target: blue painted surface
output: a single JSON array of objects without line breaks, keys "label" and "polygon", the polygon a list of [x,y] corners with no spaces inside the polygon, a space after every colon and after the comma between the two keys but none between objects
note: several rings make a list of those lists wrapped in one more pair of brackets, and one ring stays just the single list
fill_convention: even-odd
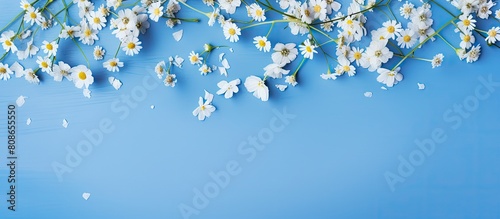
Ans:
[{"label": "blue painted surface", "polygon": [[[122,53],[119,58],[126,63],[119,73],[108,73],[99,62],[91,62],[96,81],[91,87],[93,98],[87,99],[68,80],[58,84],[42,73],[42,83],[37,86],[20,79],[0,81],[0,133],[2,144],[0,151],[0,213],[8,218],[182,218],[178,207],[183,204],[193,207],[193,199],[203,206],[193,218],[486,218],[498,218],[500,214],[499,162],[500,120],[500,92],[497,87],[465,117],[453,112],[455,104],[469,103],[484,80],[500,81],[496,68],[498,50],[485,47],[479,61],[473,64],[462,63],[442,40],[423,47],[418,53],[428,58],[441,51],[446,55],[443,67],[434,69],[427,63],[411,60],[403,65],[404,81],[387,91],[381,90],[375,74],[363,70],[353,78],[342,77],[334,81],[324,81],[318,76],[326,70],[322,56],[306,63],[299,75],[299,85],[281,93],[271,85],[280,81],[270,81],[271,97],[269,102],[262,102],[251,95],[240,85],[240,92],[229,100],[217,95],[213,101],[218,110],[203,123],[191,115],[205,89],[215,94],[217,81],[263,74],[262,68],[271,62],[269,55],[258,52],[251,43],[253,35],[244,31],[239,44],[224,41],[221,27],[207,27],[204,20],[200,23],[186,23],[173,29],[166,28],[163,22],[155,23],[142,38],[144,47],[139,56],[127,57]],[[217,54],[224,52],[231,65],[228,79],[216,73],[200,77],[197,67],[185,62],[183,70],[175,69],[179,82],[174,89],[162,85],[152,72],[156,63],[176,54],[186,58],[191,50],[201,51],[204,43],[232,46],[235,52],[221,49],[211,57],[210,62],[218,65]],[[13,104],[19,95],[28,96],[26,104],[18,109],[17,212],[7,211],[6,121],[7,104]],[[59,181],[52,167],[54,161],[65,165],[68,148],[75,151],[79,143],[92,141],[84,133],[96,133],[102,123],[108,123],[112,130],[96,141],[91,152]],[[392,190],[385,178],[387,172],[398,174],[401,156],[406,162],[421,151],[415,142],[435,137],[440,140],[433,152]],[[70,41],[65,41],[59,49],[70,64],[83,64],[83,59]],[[106,29],[97,43],[107,50],[105,60],[111,57],[118,43]],[[19,10],[17,3],[1,9],[3,27]],[[270,132],[272,124],[282,125],[277,113],[285,110],[294,115],[281,130]],[[229,176],[228,186],[212,191],[215,180],[210,173]],[[251,138],[267,137],[271,132],[273,137],[259,151],[251,147]],[[271,41],[300,42],[301,38],[272,32]],[[119,78],[125,85],[116,92],[107,82],[108,75]],[[447,15],[435,7],[436,28],[444,23]],[[195,192],[206,188],[215,196],[204,201]],[[184,38],[178,43],[173,40],[170,33],[184,29]],[[124,95],[140,97],[130,107],[123,102]],[[456,43],[458,38],[449,27],[444,34]],[[183,7],[181,15],[187,17],[200,16]],[[64,118],[70,122],[67,130],[60,125]],[[426,90],[417,90],[417,82],[426,84]],[[92,194],[86,202],[81,196],[84,191]],[[373,92],[372,99],[362,96],[365,91]],[[251,30],[265,34],[267,27]],[[84,46],[89,56],[93,47]],[[31,125],[24,124],[27,118],[33,119]],[[11,56],[4,62],[11,63],[15,57]],[[151,90],[143,83],[153,84]]]}]

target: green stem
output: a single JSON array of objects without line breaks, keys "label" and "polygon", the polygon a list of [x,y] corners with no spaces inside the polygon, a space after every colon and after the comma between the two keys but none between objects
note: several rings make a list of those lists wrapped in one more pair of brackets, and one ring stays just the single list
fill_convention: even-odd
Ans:
[{"label": "green stem", "polygon": [[307,58],[303,58],[299,65],[295,71],[292,76],[295,77],[299,70],[302,66],[306,59]]},{"label": "green stem", "polygon": [[273,28],[275,23],[272,23],[270,28],[267,34],[266,33],[266,37],[267,39],[270,34]]},{"label": "green stem", "polygon": [[243,27],[241,27],[241,31],[242,30],[250,28],[257,26],[259,26],[269,24],[273,24],[274,26],[274,23],[287,22],[292,22],[289,20],[274,20],[272,21],[268,21],[257,23]]},{"label": "green stem", "polygon": [[119,44],[119,45],[115,53],[114,58],[116,58],[120,50],[122,44],[121,40]]},{"label": "green stem", "polygon": [[209,16],[208,13],[203,12],[189,5],[183,1],[181,0],[182,1],[177,1],[180,3],[184,5],[192,10],[204,15],[210,18],[210,14]]},{"label": "green stem", "polygon": [[444,37],[439,34],[436,35],[443,40],[446,44],[455,50],[457,49],[452,45],[450,45],[452,44],[448,42],[450,41],[447,41]]}]

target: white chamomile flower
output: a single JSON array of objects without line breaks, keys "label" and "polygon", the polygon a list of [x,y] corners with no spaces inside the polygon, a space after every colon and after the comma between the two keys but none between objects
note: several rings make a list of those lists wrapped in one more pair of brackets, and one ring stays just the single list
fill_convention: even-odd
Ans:
[{"label": "white chamomile flower", "polygon": [[84,44],[89,45],[93,45],[95,40],[97,40],[99,39],[97,35],[98,31],[97,30],[92,28],[87,22],[83,21],[82,21],[80,25],[80,31],[75,34],[76,37],[79,37],[79,40]]},{"label": "white chamomile flower", "polygon": [[63,39],[67,39],[69,37],[74,38],[78,33],[79,35],[80,30],[81,30],[80,26],[69,26],[65,24],[63,24],[63,30],[60,32],[59,37]]},{"label": "white chamomile flower", "polygon": [[163,6],[162,6],[160,1],[153,3],[148,7],[149,18],[154,21],[157,22],[162,15],[163,17]]},{"label": "white chamomile flower", "polygon": [[202,76],[203,75],[207,75],[208,73],[212,72],[212,70],[207,64],[203,64],[199,69],[199,70]]},{"label": "white chamomile flower", "polygon": [[1,34],[0,41],[1,42],[4,49],[7,52],[11,51],[13,53],[17,52],[18,49],[17,48],[13,41],[12,41],[15,36],[16,35],[14,31],[10,30],[8,31],[6,31]]},{"label": "white chamomile flower", "polygon": [[219,5],[221,9],[226,11],[229,14],[234,14],[236,10],[236,8],[240,6],[241,4],[241,0],[221,0],[217,2],[219,2]]},{"label": "white chamomile flower", "polygon": [[458,24],[457,25],[458,29],[455,30],[455,32],[461,31],[462,32],[466,32],[474,30],[476,21],[471,14],[463,14],[459,16],[460,21],[456,23]]},{"label": "white chamomile flower", "polygon": [[175,87],[175,86],[177,82],[176,75],[174,74],[167,74],[167,76],[165,78],[164,82],[165,86]]},{"label": "white chamomile flower", "polygon": [[141,44],[142,44],[137,37],[128,37],[122,44],[122,48],[124,52],[125,50],[126,55],[132,56],[139,53],[139,52],[142,48]]},{"label": "white chamomile flower", "polygon": [[100,30],[104,27],[106,26],[106,21],[107,23],[105,16],[99,11],[90,11],[88,16],[88,20],[91,27],[92,28],[96,30]]},{"label": "white chamomile flower", "polygon": [[315,19],[319,19],[320,21],[324,21],[327,17],[327,4],[326,0],[310,0],[309,2],[310,8],[311,6],[313,13],[314,11],[314,17]]},{"label": "white chamomile flower", "polygon": [[9,68],[8,64],[6,64],[0,63],[0,79],[2,80],[6,80],[10,79],[10,78],[13,73],[11,69]]},{"label": "white chamomile flower", "polygon": [[401,28],[401,24],[394,20],[390,20],[383,23],[384,30],[383,33],[385,38],[388,39],[395,39],[395,37],[399,35],[399,34],[403,29]]},{"label": "white chamomile flower", "polygon": [[48,74],[52,75],[52,63],[49,57],[42,57],[38,56],[37,59],[36,63],[38,64],[40,69],[44,72],[48,73]]},{"label": "white chamomile flower", "polygon": [[93,51],[93,55],[95,60],[102,60],[105,54],[105,50],[100,46],[95,46]]},{"label": "white chamomile flower", "polygon": [[228,82],[224,80],[220,81],[217,85],[220,89],[217,92],[218,95],[224,94],[224,96],[227,100],[228,99],[232,97],[234,93],[238,93],[239,89],[237,86],[238,85],[241,83],[240,79],[236,79],[229,82]]},{"label": "white chamomile flower", "polygon": [[212,113],[217,109],[212,105],[213,95],[213,94],[208,93],[205,89],[205,102],[204,102],[202,97],[199,97],[198,105],[199,105],[192,113],[193,115],[198,117],[199,120],[203,120],[206,118],[210,117]]},{"label": "white chamomile flower", "polygon": [[264,52],[269,52],[271,48],[271,44],[270,41],[267,40],[267,37],[263,36],[258,36],[253,38],[254,41],[252,42],[255,44],[256,48],[260,51],[264,50]]},{"label": "white chamomile flower", "polygon": [[488,36],[485,40],[486,40],[488,44],[493,44],[497,41],[500,40],[500,27],[493,27],[487,32]]},{"label": "white chamomile flower", "polygon": [[120,68],[124,66],[123,62],[121,62],[120,63],[119,58],[113,58],[103,63],[103,67],[107,69],[108,71],[115,72],[119,72],[119,68]]},{"label": "white chamomile flower", "polygon": [[279,64],[287,64],[295,60],[298,54],[298,51],[295,43],[289,43],[285,44],[281,43],[277,43],[273,48],[274,52],[271,56],[274,63]]},{"label": "white chamomile flower", "polygon": [[28,69],[26,69],[24,74],[25,80],[26,80],[30,83],[35,84],[39,84],[40,82],[39,78],[38,77],[34,71],[30,68]]},{"label": "white chamomile flower", "polygon": [[254,3],[250,5],[250,15],[251,15],[253,20],[260,22],[261,22],[266,20],[265,14],[265,10],[261,8],[258,4]]},{"label": "white chamomile flower", "polygon": [[467,63],[471,63],[477,61],[481,53],[481,47],[478,43],[478,45],[474,46],[465,54],[465,58]]},{"label": "white chamomile flower", "polygon": [[495,12],[495,17],[496,19],[500,19],[500,9],[497,9]]},{"label": "white chamomile flower", "polygon": [[70,72],[72,76],[72,80],[77,88],[87,88],[94,82],[94,78],[90,69],[83,65],[79,65],[70,69]]},{"label": "white chamomile flower", "polygon": [[53,67],[52,73],[54,78],[54,81],[62,81],[63,77],[64,77],[70,81],[72,81],[72,78],[70,74],[71,67],[67,64],[62,61],[59,61],[58,64],[54,64]]},{"label": "white chamomile flower", "polygon": [[396,39],[397,42],[399,47],[402,48],[409,48],[413,47],[417,40],[415,37],[415,33],[413,30],[409,29],[404,29],[406,30],[401,31],[399,36]]},{"label": "white chamomile flower", "polygon": [[46,53],[48,57],[54,56],[56,55],[58,47],[58,45],[56,41],[50,42],[44,40],[42,43],[44,44],[41,47],[44,53]]},{"label": "white chamomile flower", "polygon": [[488,19],[489,17],[492,13],[492,11],[490,10],[495,4],[494,2],[490,0],[491,1],[484,1],[484,3],[480,4],[478,8],[477,15],[479,18],[484,19]]},{"label": "white chamomile flower", "polygon": [[432,60],[431,65],[432,63],[432,68],[435,68],[441,66],[442,62],[443,62],[444,56],[442,53],[438,53],[440,54],[435,55]]},{"label": "white chamomile flower", "polygon": [[288,74],[290,70],[287,70],[283,69],[283,68],[285,64],[280,64],[272,63],[263,68],[265,72],[264,75],[267,76],[274,78],[281,78],[283,74],[284,75]]},{"label": "white chamomile flower", "polygon": [[269,97],[269,90],[267,86],[264,81],[260,78],[256,76],[251,76],[247,77],[244,84],[249,93],[250,91],[254,96],[263,101],[268,101]]},{"label": "white chamomile flower", "polygon": [[31,8],[32,8],[32,5],[26,0],[21,0],[20,3],[21,10],[22,8],[25,12],[26,11]]},{"label": "white chamomile flower", "polygon": [[355,62],[357,66],[360,66],[360,63],[363,57],[363,55],[364,49],[361,49],[357,47],[353,47],[352,46],[351,51],[348,56],[349,56],[348,58],[350,62]]},{"label": "white chamomile flower", "polygon": [[191,51],[189,56],[188,59],[189,59],[191,64],[196,65],[194,64],[198,65],[202,64],[203,57],[200,57],[198,53],[196,53],[193,51]]},{"label": "white chamomile flower", "polygon": [[406,1],[400,9],[400,15],[406,19],[408,19],[413,13],[414,9],[415,9],[413,4],[410,2]]},{"label": "white chamomile flower", "polygon": [[29,21],[30,25],[33,25],[35,23],[39,25],[41,25],[41,24],[43,20],[41,19],[43,19],[42,15],[39,11],[39,10],[33,7],[31,7],[27,9],[24,16],[24,20],[27,24]]},{"label": "white chamomile flower", "polygon": [[160,61],[155,67],[155,74],[156,72],[159,79],[161,79],[162,78],[164,73],[166,69],[166,65],[165,61]]},{"label": "white chamomile flower", "polygon": [[392,87],[400,81],[403,80],[403,75],[400,73],[399,72],[400,68],[398,67],[396,70],[392,71],[388,69],[383,68],[379,68],[377,71],[379,74],[378,78],[377,76],[377,81],[384,84],[388,87]]},{"label": "white chamomile flower", "polygon": [[393,57],[393,52],[388,49],[384,41],[372,41],[365,51],[366,57],[368,58],[369,62],[369,66],[368,70],[370,71],[374,71],[380,67],[382,63],[386,63],[389,59]]},{"label": "white chamomile flower", "polygon": [[464,33],[460,33],[461,42],[460,43],[460,47],[464,49],[467,49],[471,47],[474,42],[475,44],[475,38],[472,32],[468,31]]},{"label": "white chamomile flower", "polygon": [[223,27],[224,37],[225,35],[226,41],[228,38],[230,42],[237,42],[239,39],[239,35],[241,35],[241,29],[235,24],[231,22],[226,22]]},{"label": "white chamomile flower", "polygon": [[355,75],[356,73],[356,68],[352,65],[350,63],[346,58],[339,58],[338,63],[340,64],[335,68],[336,75],[341,75],[345,73],[347,73],[350,77]]},{"label": "white chamomile flower", "polygon": [[317,53],[316,49],[315,51],[316,46],[311,44],[310,40],[308,39],[305,40],[307,41],[304,41],[303,45],[299,45],[299,50],[300,48],[301,53],[304,57],[305,58],[313,59],[314,53]]},{"label": "white chamomile flower", "polygon": [[296,79],[296,76],[294,75],[290,75],[292,76],[286,76],[285,78],[285,82],[293,86],[296,86],[298,83]]}]

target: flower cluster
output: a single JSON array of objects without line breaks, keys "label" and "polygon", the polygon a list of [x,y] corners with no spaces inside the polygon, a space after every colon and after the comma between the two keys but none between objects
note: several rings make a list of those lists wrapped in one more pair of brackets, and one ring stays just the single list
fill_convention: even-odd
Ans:
[{"label": "flower cluster", "polygon": [[[500,9],[493,11],[496,4],[493,0],[450,0],[446,3],[438,0],[419,1],[371,0],[282,0],[272,1],[254,0],[250,1],[232,0],[204,0],[200,3],[184,0],[142,0],[126,6],[122,0],[102,0],[104,4],[96,5],[91,0],[74,0],[69,3],[62,1],[64,7],[57,11],[48,7],[56,0],[21,0],[20,5],[22,12],[0,31],[0,42],[5,52],[0,59],[0,79],[9,80],[12,76],[25,78],[28,82],[38,84],[40,71],[48,74],[56,81],[61,81],[65,78],[83,91],[84,96],[90,98],[90,87],[94,81],[92,69],[82,46],[92,46],[94,60],[102,60],[102,68],[112,72],[119,72],[126,65],[119,57],[120,51],[126,56],[137,56],[144,48],[141,39],[153,22],[163,22],[171,28],[184,22],[199,22],[201,18],[188,19],[177,16],[181,9],[195,12],[206,18],[208,26],[216,28],[218,33],[230,43],[240,42],[242,34],[250,36],[252,47],[269,56],[269,62],[262,66],[262,76],[250,75],[244,79],[222,80],[216,85],[220,88],[216,93],[228,99],[238,92],[240,83],[259,100],[268,101],[270,80],[282,81],[274,84],[278,91],[285,91],[289,85],[293,87],[299,84],[297,76],[306,63],[323,58],[326,63],[325,71],[320,73],[321,79],[334,80],[340,77],[352,77],[363,71],[376,72],[374,78],[386,87],[392,87],[403,80],[403,63],[410,59],[428,62],[432,68],[442,66],[444,53],[435,54],[432,58],[418,57],[417,50],[430,41],[441,40],[447,44],[460,59],[470,63],[478,60],[482,49],[479,38],[483,38],[485,45],[499,47],[496,43],[500,40],[500,27],[496,26],[483,30],[480,20],[500,21]],[[208,64],[213,50],[230,47],[205,44],[202,50],[193,50],[183,58],[179,56],[169,57],[168,62],[159,61],[154,70],[167,87],[176,87],[177,78],[173,71],[173,67],[181,69],[185,57],[191,65],[196,65],[201,75],[208,75],[216,70],[227,77],[230,66],[223,53],[219,55],[220,66]],[[57,54],[61,40],[71,40],[82,54],[87,64],[69,65]],[[110,29],[118,44],[113,57],[103,60],[107,53],[105,49],[96,43],[102,37],[100,33],[105,27]],[[216,110],[212,105],[213,95],[205,90],[205,98],[200,97],[199,105],[193,113],[202,121]],[[297,42],[287,42],[272,36],[274,26],[288,29],[289,34],[304,38]],[[53,27],[60,27],[57,39],[45,40],[37,45],[33,36]],[[447,27],[455,29],[455,39],[450,42],[440,34]],[[449,14],[449,18],[435,22],[433,15],[433,9]],[[37,67],[23,67],[21,61],[36,58]],[[110,77],[109,82],[116,90],[123,84],[116,77]],[[9,54],[15,54],[18,60],[12,64],[2,63]],[[267,33],[259,33],[250,29],[260,26],[269,27]],[[69,16],[71,7],[78,7],[78,19]],[[249,20],[244,21],[233,18],[240,13],[245,13]],[[182,37],[182,30],[172,34],[177,41]],[[20,25],[9,30],[15,24]]]}]

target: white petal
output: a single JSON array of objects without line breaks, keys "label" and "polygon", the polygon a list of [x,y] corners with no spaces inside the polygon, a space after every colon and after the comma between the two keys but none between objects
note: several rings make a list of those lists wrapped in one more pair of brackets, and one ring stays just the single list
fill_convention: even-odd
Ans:
[{"label": "white petal", "polygon": [[62,123],[62,126],[65,128],[67,128],[69,123],[68,122],[65,118]]},{"label": "white petal", "polygon": [[20,96],[17,98],[16,103],[18,107],[22,107],[25,103],[25,100],[27,97],[20,95],[22,96]]},{"label": "white petal", "polygon": [[180,41],[182,38],[183,34],[183,30],[178,30],[180,31],[175,32],[172,34],[174,39],[177,41]]},{"label": "white petal", "polygon": [[425,88],[425,84],[417,83],[419,91],[420,90],[426,89]]},{"label": "white petal", "polygon": [[178,56],[179,55],[176,55],[173,63],[174,63],[175,66],[179,68],[182,68],[182,64],[184,61],[184,59],[183,58]]},{"label": "white petal", "polygon": [[228,85],[229,85],[227,81],[223,80],[219,82],[218,81],[217,86],[222,89],[224,88],[227,89]]},{"label": "white petal", "polygon": [[213,98],[213,94],[212,94],[205,90],[205,98],[206,102],[204,103],[208,104],[212,102]]},{"label": "white petal", "polygon": [[18,62],[14,62],[10,68],[15,74],[15,76],[16,78],[23,77],[25,73],[24,70],[24,69]]},{"label": "white petal", "polygon": [[372,92],[365,92],[364,95],[366,97],[371,98],[373,94]]},{"label": "white petal", "polygon": [[91,91],[88,89],[84,89],[83,91],[83,95],[88,98],[91,98]]},{"label": "white petal", "polygon": [[116,79],[115,79],[112,84],[112,85],[117,91],[122,85],[122,84],[120,80]]},{"label": "white petal", "polygon": [[222,67],[218,67],[218,69],[221,75],[223,75],[227,77],[227,73],[226,68]]},{"label": "white petal", "polygon": [[228,59],[223,59],[221,63],[222,63],[223,67],[227,69],[230,69],[230,66],[227,60]]},{"label": "white petal", "polygon": [[233,48],[229,48],[230,53],[231,52],[234,52]]},{"label": "white petal", "polygon": [[151,105],[150,108],[153,109],[155,108],[155,105]]},{"label": "white petal", "polygon": [[219,62],[221,62],[225,54],[226,53],[223,53],[219,54]]},{"label": "white petal", "polygon": [[29,117],[26,122],[27,125],[30,125],[32,121]]},{"label": "white petal", "polygon": [[277,84],[276,86],[275,84],[276,88],[278,88],[281,92],[282,90],[282,92],[286,90],[288,86],[286,85]]},{"label": "white petal", "polygon": [[380,88],[383,90],[387,90],[387,88],[383,86]]},{"label": "white petal", "polygon": [[113,81],[116,79],[113,77],[108,77],[108,82],[111,84],[113,84]]},{"label": "white petal", "polygon": [[90,193],[86,193],[86,192],[82,194],[82,198],[86,200],[88,200],[91,194]]}]

